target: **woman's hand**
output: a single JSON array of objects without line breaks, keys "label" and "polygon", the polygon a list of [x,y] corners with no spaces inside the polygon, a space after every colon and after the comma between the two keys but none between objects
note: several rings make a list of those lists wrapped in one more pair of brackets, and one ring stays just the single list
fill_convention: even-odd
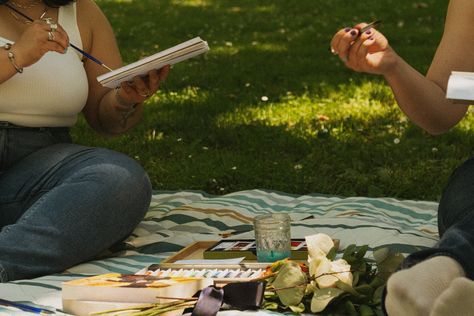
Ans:
[{"label": "woman's hand", "polygon": [[18,41],[12,46],[17,64],[21,67],[27,67],[37,62],[45,54],[50,51],[58,52],[62,54],[65,53],[69,44],[69,39],[67,34],[63,28],[58,24],[47,19],[42,20],[36,20],[30,24],[26,30],[23,33]]},{"label": "woman's hand", "polygon": [[391,71],[396,65],[398,56],[389,45],[387,40],[384,35],[373,28],[366,31],[362,34],[359,34],[361,29],[368,24],[362,23],[351,28],[347,27],[338,31],[331,40],[331,52],[339,56],[347,67],[359,72],[364,72],[383,75]]},{"label": "woman's hand", "polygon": [[134,104],[143,102],[154,94],[159,89],[160,83],[166,79],[169,73],[170,66],[168,65],[158,70],[154,70],[150,71],[146,77],[142,77],[138,76],[133,78],[133,82],[122,82],[120,88],[117,92],[119,98],[122,103]]}]

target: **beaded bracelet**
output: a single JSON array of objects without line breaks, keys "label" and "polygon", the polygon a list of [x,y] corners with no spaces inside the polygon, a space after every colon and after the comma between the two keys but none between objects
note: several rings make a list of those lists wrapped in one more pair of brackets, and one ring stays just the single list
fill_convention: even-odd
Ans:
[{"label": "beaded bracelet", "polygon": [[7,53],[8,57],[9,60],[17,72],[18,73],[23,73],[23,68],[18,66],[16,63],[14,54],[11,50],[12,44],[8,43],[7,42],[4,46],[4,49],[9,52]]}]

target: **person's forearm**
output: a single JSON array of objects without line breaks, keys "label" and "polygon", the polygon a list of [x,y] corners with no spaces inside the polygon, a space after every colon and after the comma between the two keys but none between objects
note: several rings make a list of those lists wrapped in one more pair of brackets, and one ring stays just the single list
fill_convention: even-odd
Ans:
[{"label": "person's forearm", "polygon": [[117,135],[125,132],[133,127],[141,120],[143,109],[143,104],[139,103],[133,109],[132,105],[128,106],[124,106],[119,104],[115,91],[113,89],[103,97],[99,106],[99,111],[98,115],[100,122],[102,132],[106,134]]},{"label": "person's forearm", "polygon": [[429,133],[434,135],[443,133],[452,127],[461,120],[467,110],[467,106],[459,104],[455,104],[451,101],[446,99],[445,92],[445,88],[438,85],[421,74],[402,59],[398,58],[397,64],[392,71],[384,76],[391,87],[399,106],[406,115],[416,124],[425,130]]}]

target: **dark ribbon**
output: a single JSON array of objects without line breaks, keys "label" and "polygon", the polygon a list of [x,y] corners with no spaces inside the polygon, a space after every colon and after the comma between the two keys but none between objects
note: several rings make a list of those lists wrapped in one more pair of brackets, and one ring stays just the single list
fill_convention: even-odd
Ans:
[{"label": "dark ribbon", "polygon": [[215,316],[222,306],[224,304],[228,304],[230,308],[240,310],[259,309],[263,301],[264,294],[266,283],[265,281],[252,281],[248,282],[230,283],[221,288],[210,286],[204,289],[199,293],[199,297],[192,312],[191,316]]}]

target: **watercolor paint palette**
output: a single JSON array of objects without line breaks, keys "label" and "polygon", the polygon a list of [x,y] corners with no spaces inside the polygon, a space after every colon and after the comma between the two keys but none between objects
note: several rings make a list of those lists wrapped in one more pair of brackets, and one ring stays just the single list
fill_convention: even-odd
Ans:
[{"label": "watercolor paint palette", "polygon": [[215,284],[219,284],[240,281],[244,281],[255,280],[263,277],[267,265],[259,267],[239,266],[226,267],[222,266],[214,267],[198,267],[194,268],[188,267],[170,267],[158,265],[151,265],[144,274],[154,276],[161,278],[175,277],[190,278],[212,278]]},{"label": "watercolor paint palette", "polygon": [[[244,257],[247,260],[257,260],[256,251],[256,244],[254,240],[222,240],[204,251],[203,256],[204,259],[224,259]],[[291,241],[291,259],[296,260],[307,260],[307,247],[304,239],[295,239]]]}]

